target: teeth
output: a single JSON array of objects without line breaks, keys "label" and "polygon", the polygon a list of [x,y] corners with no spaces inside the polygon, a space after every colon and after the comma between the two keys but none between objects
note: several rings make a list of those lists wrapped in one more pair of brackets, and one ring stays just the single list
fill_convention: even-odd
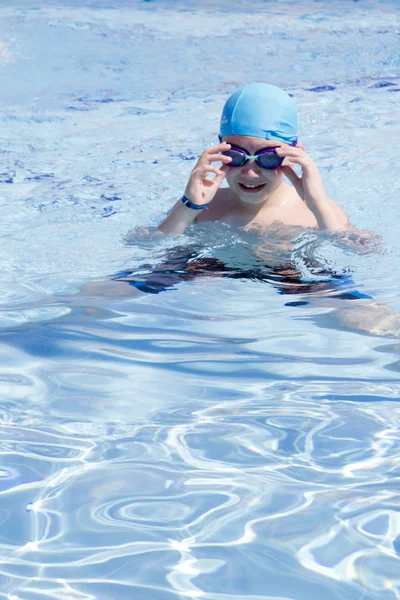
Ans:
[{"label": "teeth", "polygon": [[245,184],[241,184],[245,187],[250,188],[256,188],[261,186],[262,184],[251,185]]}]

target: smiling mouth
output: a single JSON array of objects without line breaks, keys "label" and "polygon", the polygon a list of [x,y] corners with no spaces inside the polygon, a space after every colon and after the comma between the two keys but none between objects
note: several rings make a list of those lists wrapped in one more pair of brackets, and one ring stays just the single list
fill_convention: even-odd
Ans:
[{"label": "smiling mouth", "polygon": [[239,184],[240,189],[249,193],[255,193],[262,190],[264,188],[265,184],[256,185],[252,184],[253,185],[247,185],[239,182],[238,186]]}]

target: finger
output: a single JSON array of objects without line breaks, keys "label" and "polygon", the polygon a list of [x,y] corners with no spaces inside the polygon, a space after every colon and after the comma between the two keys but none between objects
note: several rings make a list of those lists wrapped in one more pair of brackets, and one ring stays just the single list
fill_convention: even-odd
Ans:
[{"label": "finger", "polygon": [[286,145],[284,146],[280,146],[275,149],[275,153],[279,156],[291,156],[295,157],[305,155],[305,153],[303,149],[298,146],[294,147],[293,147]]},{"label": "finger", "polygon": [[278,156],[285,157],[286,161],[291,161],[286,164],[290,165],[290,163],[300,165],[303,169],[311,167],[314,164],[312,160],[304,150],[297,150],[293,148],[286,149],[280,148],[276,152]]},{"label": "finger", "polygon": [[220,144],[207,148],[202,154],[202,156],[206,154],[215,154],[222,151],[229,149],[230,149],[231,145],[226,142],[221,142]]},{"label": "finger", "polygon": [[297,164],[301,164],[309,162],[312,160],[306,152],[302,148],[298,147],[283,146],[276,149],[275,151],[277,155],[283,157],[287,157],[294,160]]},{"label": "finger", "polygon": [[217,167],[213,165],[206,164],[204,165],[200,165],[195,168],[192,173],[192,177],[196,180],[200,181],[205,177],[206,177],[208,172],[211,172],[217,175],[221,173],[221,170]]},{"label": "finger", "polygon": [[221,170],[220,174],[218,174],[212,179],[211,180],[208,176],[206,179],[207,183],[210,182],[209,184],[211,184],[216,187],[218,188],[221,184],[225,176],[225,172]]},{"label": "finger", "polygon": [[301,181],[301,177],[299,177],[292,167],[288,164],[286,164],[286,159],[285,161],[281,167],[281,169],[287,178],[293,183],[300,181]]},{"label": "finger", "polygon": [[286,167],[286,166],[290,167],[291,166],[290,159],[288,157],[284,157],[282,162],[281,167]]},{"label": "finger", "polygon": [[204,172],[204,174],[211,172],[217,175],[220,175],[224,172],[217,167],[213,165],[206,165],[203,170]]},{"label": "finger", "polygon": [[224,154],[210,154],[209,156],[208,154],[207,160],[210,162],[215,162],[217,161],[222,162],[226,164],[230,163],[232,159],[231,157],[223,155]]}]

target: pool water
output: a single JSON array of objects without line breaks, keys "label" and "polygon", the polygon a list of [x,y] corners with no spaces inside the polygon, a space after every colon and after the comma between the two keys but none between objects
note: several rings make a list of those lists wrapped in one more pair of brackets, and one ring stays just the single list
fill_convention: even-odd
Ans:
[{"label": "pool water", "polygon": [[[400,402],[400,284],[396,269],[400,258],[398,157],[400,80],[398,1],[347,1],[233,0],[229,2],[109,0],[40,2],[0,0],[1,145],[0,402],[0,597],[9,600],[160,600],[194,598],[213,600],[392,600],[400,598]],[[276,227],[253,235],[218,223],[189,228],[184,235],[156,236],[153,230],[181,194],[199,153],[216,139],[220,111],[230,92],[249,81],[269,81],[292,93],[299,110],[301,142],[319,165],[327,191],[347,211],[354,226],[376,232],[364,245],[338,235]]]}]

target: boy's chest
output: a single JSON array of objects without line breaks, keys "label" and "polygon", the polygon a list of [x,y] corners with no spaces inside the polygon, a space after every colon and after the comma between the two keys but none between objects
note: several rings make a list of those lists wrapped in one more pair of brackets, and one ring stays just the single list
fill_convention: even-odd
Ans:
[{"label": "boy's chest", "polygon": [[293,206],[264,208],[260,213],[253,217],[244,214],[239,211],[234,211],[221,215],[220,220],[232,226],[239,227],[248,230],[256,230],[271,226],[273,224],[279,222],[285,225],[308,227],[317,227],[318,223],[313,213],[308,208],[305,203],[301,202]]}]

